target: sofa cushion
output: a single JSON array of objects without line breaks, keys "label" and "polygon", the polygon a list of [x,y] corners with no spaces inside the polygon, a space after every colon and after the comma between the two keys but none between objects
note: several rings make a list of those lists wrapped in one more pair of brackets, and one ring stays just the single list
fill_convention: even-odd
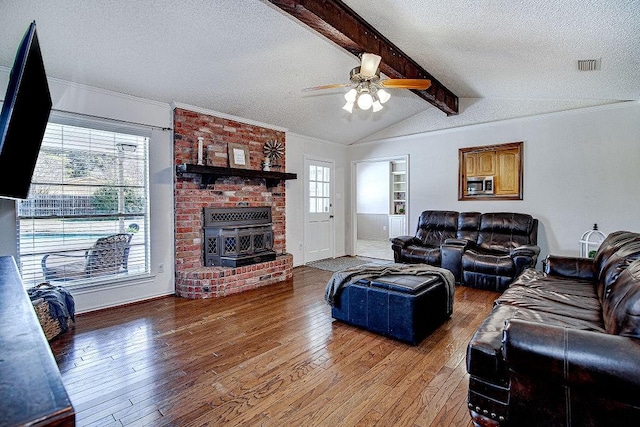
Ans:
[{"label": "sofa cushion", "polygon": [[593,325],[603,326],[602,320],[601,305],[594,291],[591,296],[581,296],[552,291],[522,286],[511,286],[496,300],[496,304],[506,304],[517,307],[524,308],[541,313],[552,314],[588,322]]},{"label": "sofa cushion", "polygon": [[515,270],[515,266],[512,259],[508,253],[497,251],[487,251],[479,252],[472,249],[469,249],[463,253],[462,260],[462,267],[464,271],[476,272],[494,275],[500,275],[513,277]]},{"label": "sofa cushion", "polygon": [[475,242],[478,236],[480,223],[480,219],[482,214],[478,212],[461,212],[458,217],[458,224],[457,239],[463,239]]},{"label": "sofa cushion", "polygon": [[593,298],[596,294],[596,289],[593,280],[575,278],[571,279],[563,276],[545,273],[535,269],[530,268],[525,270],[512,282],[511,287],[519,286],[546,291],[558,292],[568,296],[588,297]]},{"label": "sofa cushion", "polygon": [[619,274],[614,286],[610,287],[610,291],[603,302],[603,314],[606,331],[611,334],[623,335],[640,338],[640,260],[635,260]]},{"label": "sofa cushion", "polygon": [[616,251],[608,256],[601,264],[601,268],[598,275],[598,291],[601,301],[604,302],[612,288],[616,286],[616,283],[619,276],[632,262],[640,258],[640,235],[636,234],[636,238],[628,240],[621,244]]},{"label": "sofa cushion", "polygon": [[599,247],[594,258],[595,270],[599,272],[612,254],[613,254],[622,246],[631,241],[638,239],[639,234],[627,231],[617,231],[608,234]]},{"label": "sofa cushion", "polygon": [[527,269],[518,278],[495,302],[495,304],[506,304],[529,309],[539,312],[553,314],[578,319],[603,328],[601,305],[593,283],[586,281],[575,281],[547,275],[537,270]]},{"label": "sofa cushion", "polygon": [[440,246],[434,247],[430,247],[414,245],[410,245],[401,250],[402,258],[403,262],[412,264],[419,263],[423,263],[436,266],[440,266],[441,262],[441,253]]},{"label": "sofa cushion", "polygon": [[516,269],[517,267],[512,258],[507,251],[487,250],[480,251],[473,249],[468,249],[463,252],[460,262],[462,273],[462,280],[465,286],[475,288],[491,290],[500,292],[507,288],[517,273]]},{"label": "sofa cushion", "polygon": [[421,241],[424,245],[433,246],[437,246],[439,251],[440,245],[447,239],[456,237],[458,218],[458,212],[452,211],[423,211],[419,219],[418,228],[415,237]]},{"label": "sofa cushion", "polygon": [[537,222],[532,216],[527,214],[499,212],[497,213],[488,213],[482,214],[480,222],[480,228],[477,241],[478,245],[485,249],[504,250],[508,251],[517,247],[530,244],[535,245],[537,242]]}]

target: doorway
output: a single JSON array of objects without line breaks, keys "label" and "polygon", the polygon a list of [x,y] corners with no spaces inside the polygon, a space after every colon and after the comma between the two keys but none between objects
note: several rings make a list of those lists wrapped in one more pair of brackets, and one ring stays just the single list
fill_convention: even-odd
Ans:
[{"label": "doorway", "polygon": [[334,186],[335,166],[333,161],[305,158],[305,166],[304,227],[304,264],[311,262],[334,257],[334,217],[333,213],[334,199]]},{"label": "doorway", "polygon": [[353,194],[355,194],[352,212],[353,216],[352,220],[354,225],[353,241],[354,255],[363,257],[393,260],[390,239],[397,236],[407,234],[407,217],[409,200],[408,181],[408,155],[395,157],[355,162],[352,169],[353,177]]}]

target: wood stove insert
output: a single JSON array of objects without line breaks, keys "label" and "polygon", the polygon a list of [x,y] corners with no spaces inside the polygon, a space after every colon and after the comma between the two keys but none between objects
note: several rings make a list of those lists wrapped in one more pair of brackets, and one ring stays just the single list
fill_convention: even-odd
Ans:
[{"label": "wood stove insert", "polygon": [[240,207],[224,208],[204,207],[204,256],[205,266],[237,267],[275,260],[277,254],[273,250],[273,237],[271,207]]}]

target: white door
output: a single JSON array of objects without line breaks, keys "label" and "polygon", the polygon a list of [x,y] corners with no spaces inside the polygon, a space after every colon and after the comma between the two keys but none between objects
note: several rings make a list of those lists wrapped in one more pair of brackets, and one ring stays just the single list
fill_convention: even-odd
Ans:
[{"label": "white door", "polygon": [[305,159],[305,229],[304,240],[305,244],[304,257],[305,263],[334,257],[333,189],[334,171],[334,162],[311,159]]}]

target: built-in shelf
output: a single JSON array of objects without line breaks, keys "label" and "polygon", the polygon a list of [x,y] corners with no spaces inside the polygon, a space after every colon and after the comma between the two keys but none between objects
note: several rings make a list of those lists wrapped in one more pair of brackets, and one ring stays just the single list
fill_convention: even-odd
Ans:
[{"label": "built-in shelf", "polygon": [[272,171],[268,171],[212,166],[188,164],[180,164],[175,166],[178,174],[188,173],[202,175],[201,188],[205,188],[216,179],[230,177],[237,177],[255,179],[265,179],[266,186],[270,188],[278,185],[280,181],[286,180],[297,179],[297,174],[291,173]]},{"label": "built-in shelf", "polygon": [[[406,208],[406,194],[407,188],[406,173],[406,162],[402,161],[391,161],[390,163],[391,171],[390,169],[391,179],[391,197],[390,215],[404,215]],[[404,224],[398,224],[396,219],[396,226]],[[391,222],[390,224],[390,231],[391,229]]]}]

